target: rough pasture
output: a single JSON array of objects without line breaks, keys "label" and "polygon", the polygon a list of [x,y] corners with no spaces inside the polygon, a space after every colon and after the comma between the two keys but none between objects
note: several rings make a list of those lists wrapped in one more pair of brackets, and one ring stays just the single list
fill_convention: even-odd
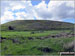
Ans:
[{"label": "rough pasture", "polygon": [[[0,43],[2,48],[0,49],[2,50],[1,53],[3,55],[10,55],[8,54],[14,55],[18,55],[16,54],[22,55],[20,54],[25,55],[30,55],[28,54],[33,55],[40,55],[44,54],[42,55],[51,54],[57,54],[61,51],[69,51],[70,48],[71,50],[71,51],[75,51],[72,49],[71,48],[73,45],[71,44],[70,46],[69,43],[70,43],[74,40],[74,36],[73,38],[74,34],[73,33],[69,34],[66,34],[70,32],[71,31],[64,31],[65,33],[65,37],[63,39],[63,35],[64,33],[61,31],[40,31],[42,32],[38,31],[3,31],[1,36],[0,39]],[[66,48],[68,45],[68,49]],[[67,36],[70,35],[70,37]]]}]

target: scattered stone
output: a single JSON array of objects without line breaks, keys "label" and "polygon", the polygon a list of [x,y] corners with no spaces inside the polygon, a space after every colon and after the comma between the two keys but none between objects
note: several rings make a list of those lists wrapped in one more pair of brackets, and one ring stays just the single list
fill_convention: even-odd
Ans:
[{"label": "scattered stone", "polygon": [[57,36],[53,35],[50,37],[54,38]]},{"label": "scattered stone", "polygon": [[45,36],[47,37],[37,37],[37,39],[43,40],[51,37],[49,36]]},{"label": "scattered stone", "polygon": [[36,32],[31,32],[31,34],[34,34]]},{"label": "scattered stone", "polygon": [[61,37],[61,35],[60,34],[56,34],[56,37]]},{"label": "scattered stone", "polygon": [[33,38],[32,37],[28,37],[29,40],[33,40]]},{"label": "scattered stone", "polygon": [[15,43],[20,43],[18,39],[12,39],[12,42]]},{"label": "scattered stone", "polygon": [[7,39],[4,37],[0,37],[0,43],[1,43]]},{"label": "scattered stone", "polygon": [[5,37],[0,37],[1,40],[6,39]]},{"label": "scattered stone", "polygon": [[40,50],[43,52],[48,52],[46,53],[51,52],[53,51],[51,48],[45,47],[41,47],[37,49]]}]

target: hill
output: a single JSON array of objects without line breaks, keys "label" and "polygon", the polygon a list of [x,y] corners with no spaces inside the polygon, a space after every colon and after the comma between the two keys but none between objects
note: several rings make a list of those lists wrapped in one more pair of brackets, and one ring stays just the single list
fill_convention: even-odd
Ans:
[{"label": "hill", "polygon": [[[52,55],[50,56],[54,55],[52,56],[56,55],[60,56],[60,52],[74,52],[74,35],[75,37],[74,31],[69,30],[72,29],[74,29],[74,24],[70,23],[62,22],[55,21],[43,20],[15,20],[17,21],[12,21],[1,25],[1,30],[3,30],[5,31],[1,31],[0,43],[2,48],[1,47],[2,52],[1,50],[1,55],[7,56],[11,55],[9,56],[14,55],[31,55],[29,56],[33,55],[31,56],[36,55]],[[32,30],[37,30],[35,31],[31,31]],[[40,30],[44,30],[45,31],[40,31]],[[27,30],[28,30],[30,31],[26,31]],[[20,30],[22,31],[19,31]]]},{"label": "hill", "polygon": [[63,30],[68,29],[66,30],[71,29],[75,28],[74,27],[74,24],[65,22],[54,21],[46,20],[14,20],[16,21],[12,21],[1,25],[1,30],[9,30],[9,27],[12,27],[14,31],[15,30],[61,30],[59,29]]}]

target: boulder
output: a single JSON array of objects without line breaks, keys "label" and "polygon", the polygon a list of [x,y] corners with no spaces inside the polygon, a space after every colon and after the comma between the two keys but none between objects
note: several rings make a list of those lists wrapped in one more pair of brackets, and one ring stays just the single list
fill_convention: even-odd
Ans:
[{"label": "boulder", "polygon": [[1,43],[7,39],[4,37],[0,37],[0,43]]},{"label": "boulder", "polygon": [[15,43],[19,43],[21,42],[17,39],[12,39],[12,42]]},{"label": "boulder", "polygon": [[31,34],[35,34],[35,32],[31,32]]},{"label": "boulder", "polygon": [[51,48],[47,47],[41,47],[37,49],[40,50],[43,52],[48,52],[46,53],[51,52],[53,51]]},{"label": "boulder", "polygon": [[33,40],[33,38],[32,37],[28,37],[29,40]]}]

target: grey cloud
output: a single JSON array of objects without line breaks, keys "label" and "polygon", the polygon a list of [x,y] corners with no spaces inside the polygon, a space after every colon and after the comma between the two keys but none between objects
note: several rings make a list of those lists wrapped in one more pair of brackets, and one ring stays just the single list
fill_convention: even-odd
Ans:
[{"label": "grey cloud", "polygon": [[54,15],[54,16],[59,18],[62,19],[70,18],[74,18],[74,8],[66,5],[66,3],[61,4],[58,8],[57,6],[56,10],[55,8],[53,13]]},{"label": "grey cloud", "polygon": [[36,9],[36,14],[37,12],[38,16],[44,19],[51,18],[52,16],[51,12],[50,12],[46,10],[41,9],[41,11],[39,8],[37,11]]},{"label": "grey cloud", "polygon": [[[44,19],[49,19],[49,20],[53,18],[56,18],[53,20],[60,19],[60,20],[67,19],[73,19],[74,17],[74,8],[70,6],[67,6],[67,3],[69,2],[65,2],[60,5],[56,7],[55,5],[55,8],[53,9],[54,10],[48,11],[46,7],[46,10],[42,9],[40,9],[40,8],[36,10],[36,12],[38,15],[38,17],[40,17]],[[50,9],[49,8],[49,10],[50,10]]]}]

